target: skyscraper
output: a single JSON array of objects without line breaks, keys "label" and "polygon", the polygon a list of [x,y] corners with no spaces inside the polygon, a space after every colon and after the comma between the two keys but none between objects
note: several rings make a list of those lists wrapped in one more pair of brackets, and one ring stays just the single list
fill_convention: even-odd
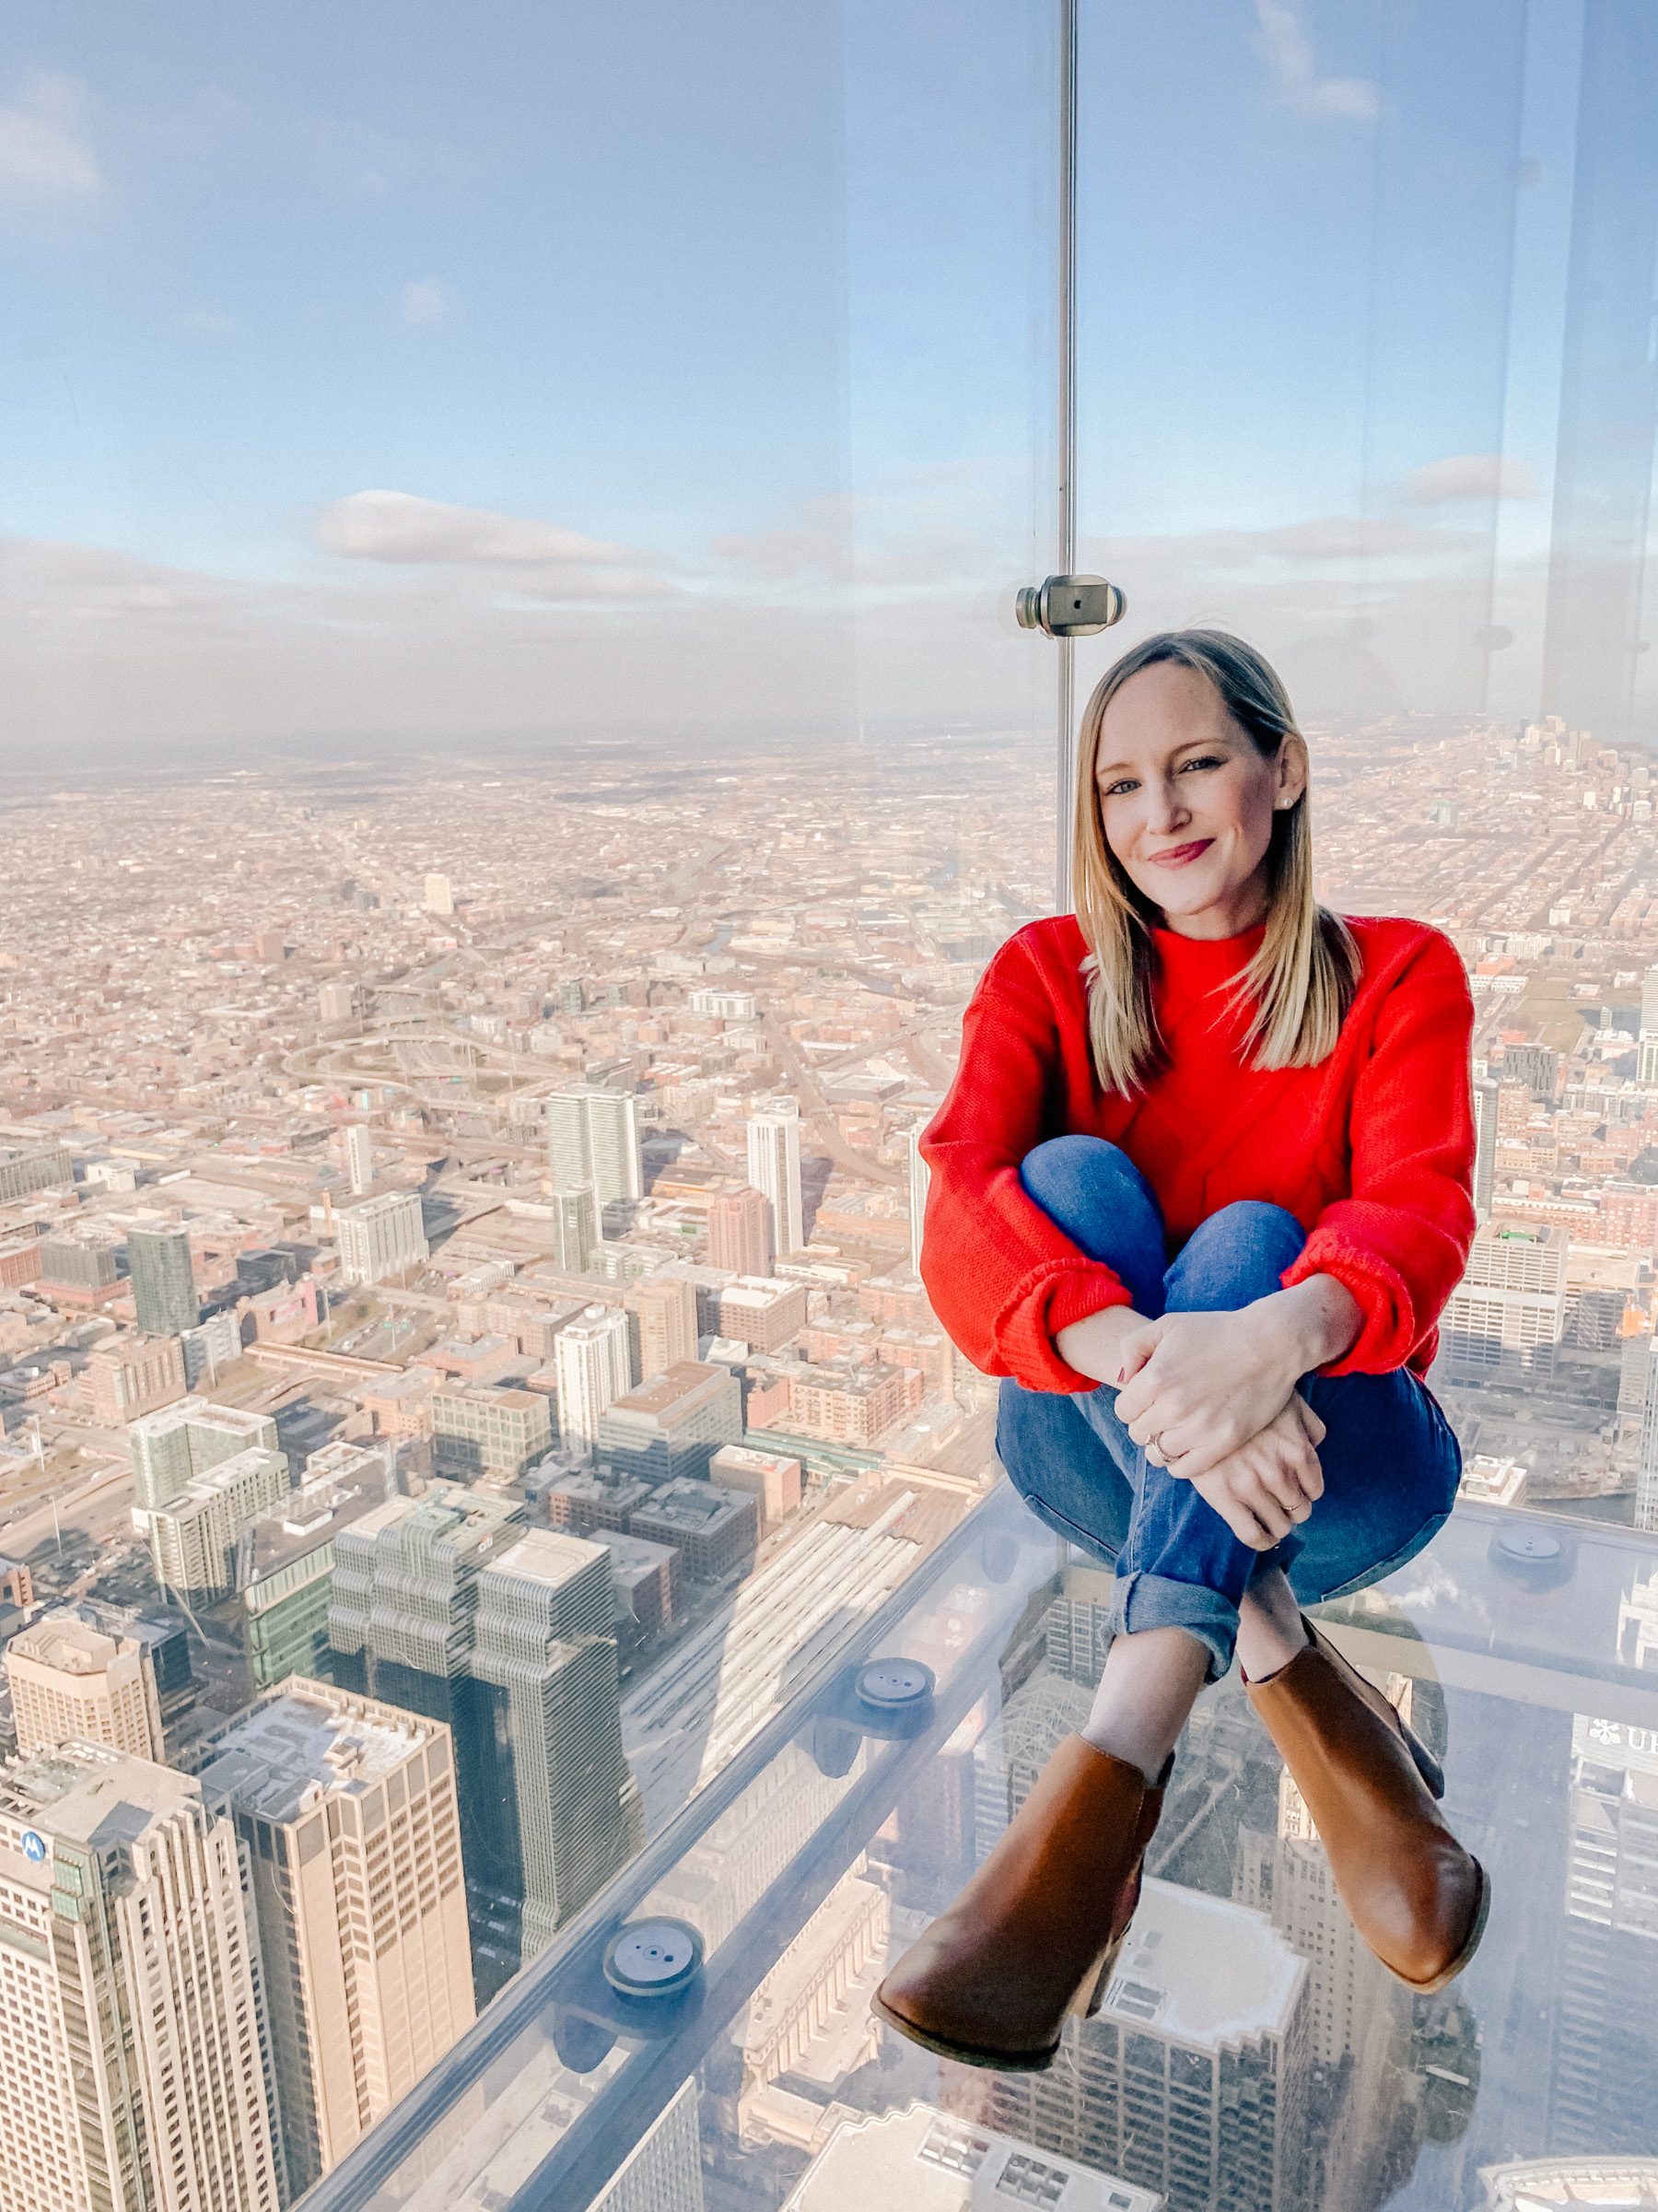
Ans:
[{"label": "skyscraper", "polygon": [[622,1747],[610,1551],[603,1546],[563,1532],[539,1528],[530,1531],[485,1569],[479,1581],[473,1674],[493,1691],[499,1833],[517,1842],[523,1907],[521,1957],[527,1961],[626,1862],[642,1841],[640,1802]]},{"label": "skyscraper", "polygon": [[1049,2074],[989,2074],[974,2115],[1010,2135],[1195,2207],[1223,2205],[1262,2212],[1295,2203],[1310,2068],[1306,1996],[1308,1968],[1264,1915],[1229,1901],[1148,1878],[1123,1955],[1096,2019],[1066,2020],[1060,2059]]},{"label": "skyscraper", "polygon": [[549,1164],[556,1189],[591,1183],[598,1211],[612,1201],[638,1200],[643,1194],[642,1159],[635,1094],[596,1084],[572,1083],[547,1098],[546,1107]]},{"label": "skyscraper", "polygon": [[[607,1553],[554,1532],[536,1531],[528,1550],[519,1539],[523,1505],[435,1481],[420,1500],[392,1498],[337,1538],[330,1625],[336,1679],[354,1691],[445,1722],[453,1730],[477,1997],[484,2002],[580,1902],[635,1844],[637,1815],[621,1741]],[[594,1555],[603,1565],[603,1608],[600,1613]]]},{"label": "skyscraper", "polygon": [[1570,1823],[1563,1938],[1555,2019],[1548,2142],[1557,2151],[1642,2152],[1651,2148],[1647,2114],[1658,2062],[1658,2018],[1652,2001],[1658,1955],[1658,1731],[1582,1714],[1573,1718],[1570,1745]]},{"label": "skyscraper", "polygon": [[193,1761],[206,1789],[228,1801],[246,1849],[262,1944],[290,2201],[317,2181],[450,2048],[475,2016],[450,1732],[441,1723],[303,1679],[289,1679],[197,1747]]},{"label": "skyscraper", "polygon": [[128,1432],[134,1471],[134,1527],[147,1538],[158,1579],[190,1601],[228,1590],[233,1583],[235,1548],[242,1527],[253,1516],[279,1504],[289,1492],[288,1461],[277,1446],[277,1426],[272,1418],[197,1400],[189,1400],[133,1422]]},{"label": "skyscraper", "polygon": [[788,1096],[774,1096],[763,1101],[747,1121],[747,1159],[749,1182],[769,1201],[773,1252],[780,1258],[799,1249],[804,1241],[800,1168],[799,1102]]},{"label": "skyscraper", "polygon": [[681,1361],[695,1360],[699,1347],[695,1285],[683,1279],[663,1275],[645,1279],[631,1285],[625,1296],[625,1308],[636,1323],[638,1375],[646,1382]]},{"label": "skyscraper", "polygon": [[345,1133],[346,1165],[353,1193],[360,1196],[367,1193],[372,1185],[374,1169],[371,1132],[366,1124],[355,1124],[348,1127]]},{"label": "skyscraper", "polygon": [[414,1192],[392,1192],[340,1211],[336,1219],[341,1271],[347,1281],[361,1283],[375,1283],[426,1261],[429,1256],[420,1197]]},{"label": "skyscraper", "polygon": [[431,872],[425,877],[424,903],[426,912],[443,917],[453,916],[454,903],[451,881],[446,874]]},{"label": "skyscraper", "polygon": [[170,1407],[134,1421],[128,1429],[128,1444],[133,1461],[134,1497],[141,1507],[159,1507],[188,1488],[193,1480],[227,1459],[250,1449],[278,1451],[278,1430],[273,1418],[204,1401]]},{"label": "skyscraper", "polygon": [[739,1275],[765,1276],[770,1273],[772,1261],[770,1206],[764,1194],[751,1184],[717,1194],[708,1206],[708,1267]]},{"label": "skyscraper", "polygon": [[601,1235],[594,1189],[590,1181],[555,1188],[553,1193],[555,1258],[560,1269],[570,1273],[586,1272]]},{"label": "skyscraper", "polygon": [[1641,1532],[1658,1532],[1658,1388],[1653,1388],[1652,1358],[1652,1338],[1635,1338],[1624,1348],[1627,1363],[1631,1349],[1641,1374],[1642,1388],[1633,1526]]},{"label": "skyscraper", "polygon": [[[1498,1126],[1499,1085],[1487,1079],[1474,1082],[1472,1094],[1476,1133],[1476,1152],[1473,1193],[1477,1222],[1485,1223],[1489,1217],[1494,1190]],[[912,1202],[913,1206],[914,1168],[912,1165]],[[918,1258],[918,1241],[915,1247]]]},{"label": "skyscraper", "polygon": [[330,1670],[328,1616],[336,1536],[382,1503],[388,1490],[386,1447],[367,1450],[336,1445],[311,1457],[304,1482],[245,1526],[239,1539],[236,1583],[243,1608],[243,1633],[254,1684],[269,1689],[295,1673],[325,1679]]},{"label": "skyscraper", "polygon": [[601,1416],[613,1401],[633,1387],[628,1322],[625,1311],[595,1304],[558,1333],[554,1348],[561,1441],[572,1451],[590,1454],[597,1442]]},{"label": "skyscraper", "polygon": [[195,1290],[188,1231],[181,1225],[161,1224],[130,1230],[128,1234],[129,1266],[138,1328],[148,1335],[175,1336],[199,1324],[199,1304]]},{"label": "skyscraper", "polygon": [[246,1908],[236,1835],[222,1800],[198,1780],[107,1747],[73,1744],[13,1763],[0,1778],[0,1921],[6,1961],[0,2007],[0,2073],[5,2077],[5,2149],[0,2194],[9,2212],[273,2212],[279,2199],[258,1935]]},{"label": "skyscraper", "polygon": [[153,1668],[145,1667],[143,1647],[134,1637],[111,1638],[71,1614],[49,1613],[10,1641],[4,1661],[12,1693],[18,1753],[25,1757],[72,1740],[105,1745],[142,1759],[161,1761],[165,1756],[161,1716]]}]

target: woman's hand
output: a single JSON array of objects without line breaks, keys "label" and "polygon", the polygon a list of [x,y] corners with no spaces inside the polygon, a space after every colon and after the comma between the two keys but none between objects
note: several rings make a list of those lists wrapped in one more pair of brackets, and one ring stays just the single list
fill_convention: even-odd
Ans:
[{"label": "woman's hand", "polygon": [[1149,1449],[1153,1460],[1197,1481],[1267,1428],[1287,1406],[1301,1375],[1343,1352],[1357,1335],[1362,1316],[1350,1293],[1330,1277],[1320,1276],[1232,1312],[1171,1314],[1143,1325],[1117,1340],[1121,1379],[1115,1410],[1136,1443]]},{"label": "woman's hand", "polygon": [[[1324,1490],[1322,1472],[1315,1447],[1324,1440],[1325,1425],[1299,1395],[1294,1393],[1267,1426],[1195,1481],[1193,1485],[1244,1544],[1257,1551],[1268,1551],[1296,1525],[1305,1520]],[[1171,1475],[1183,1472],[1178,1465],[1170,1466]]]}]

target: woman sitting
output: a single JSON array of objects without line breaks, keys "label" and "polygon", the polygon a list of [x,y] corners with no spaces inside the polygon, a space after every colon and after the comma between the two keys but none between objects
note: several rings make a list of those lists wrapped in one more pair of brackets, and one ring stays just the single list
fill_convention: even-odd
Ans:
[{"label": "woman sitting", "polygon": [[1060,1536],[1115,1567],[1110,1653],[1087,1726],[1061,1745],[994,1852],[884,1981],[877,2009],[899,2031],[947,2055],[1005,2068],[1048,2064],[1068,2012],[1096,2007],[1129,1922],[1178,1737],[1198,1691],[1240,1661],[1252,1700],[1307,1804],[1352,1920],[1375,1954],[1414,1990],[1437,1990],[1470,1959],[1485,1925],[1488,1881],[1439,1815],[1440,1771],[1395,1711],[1303,1617],[1301,1607],[1366,1586],[1419,1553],[1449,1516],[1461,1470],[1458,1445],[1423,1380],[1472,1236],[1471,1002],[1461,961],[1442,934],[1407,919],[1341,919],[1314,899],[1305,745],[1279,677],[1253,649],[1218,631],[1154,636],[1120,659],[1093,692],[1081,723],[1075,854],[1077,913],[1028,925],[991,962],[965,1017],[960,1071],[922,1146],[932,1174],[921,1268],[937,1314],[969,1359],[1002,1382],[998,1450],[1027,1504]]}]

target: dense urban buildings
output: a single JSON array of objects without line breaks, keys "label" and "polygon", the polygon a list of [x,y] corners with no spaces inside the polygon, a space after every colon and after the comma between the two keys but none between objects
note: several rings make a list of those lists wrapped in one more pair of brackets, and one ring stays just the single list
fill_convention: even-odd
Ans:
[{"label": "dense urban buildings", "polygon": [[[995,1389],[943,1338],[916,1270],[928,1177],[917,1141],[952,1076],[961,1009],[996,944],[1042,907],[1049,825],[1037,799],[992,808],[957,766],[919,749],[892,806],[835,805],[780,767],[751,771],[741,837],[695,804],[605,814],[538,772],[474,778],[446,796],[440,847],[424,768],[387,776],[352,804],[273,771],[240,852],[179,877],[60,867],[21,895],[67,901],[76,931],[137,949],[59,991],[97,1012],[99,1045],[48,1021],[23,944],[0,1065],[0,1440],[18,1558],[0,1729],[28,1766],[71,1740],[200,1773],[246,1843],[251,1918],[285,2129],[272,2171],[289,2192],[335,2161],[518,1968],[550,1947],[641,1844],[684,1808],[975,1504],[991,1475]],[[1658,1153],[1658,872],[1638,761],[1609,768],[1566,731],[1389,720],[1314,731],[1322,891],[1338,906],[1424,912],[1457,942],[1474,1000],[1478,1239],[1444,1317],[1433,1383],[1465,1443],[1464,1513],[1658,1527],[1658,1394],[1651,1390]],[[1068,2028],[1065,2083],[940,2093],[899,2173],[934,2172],[943,2128],[977,2130],[983,2167],[1038,2191],[1103,2174],[1133,2203],[1216,2189],[1223,2162],[1277,2212],[1341,2165],[1342,2089],[1384,2043],[1411,2098],[1455,2099],[1465,2027],[1416,2023],[1375,1981],[1278,1770],[1229,1750],[1204,1784],[1237,1808],[1222,1871],[1159,1873],[1152,1949],[1094,2021]],[[966,1723],[767,1976],[731,2125],[767,2131],[779,2203],[810,2174],[830,2188],[834,2097],[872,2055],[867,1978],[998,1834],[998,1761],[1026,1779],[1103,1660],[1103,1602],[1072,1565],[1039,1628],[1009,1644],[1001,1717]],[[1583,1739],[1559,1774],[1573,1885],[1549,1937],[1572,1972],[1540,2062],[1560,2143],[1623,2142],[1605,2085],[1638,2076],[1644,1750]],[[711,1933],[733,1929],[825,1815],[844,1750],[826,1723],[799,1763],[743,1797],[663,1889]],[[362,1958],[343,1829],[378,1761],[406,1778],[444,1742],[454,1761],[453,1847],[436,1891],[439,1822],[361,1830],[364,1912],[407,1878],[412,1924]],[[947,1672],[999,1587],[975,1551],[909,1649]],[[1257,1962],[1261,2004],[1204,2025],[1180,1977],[1192,1945]],[[1634,1679],[1658,1660],[1658,1615],[1643,1578],[1621,1593],[1617,1663]],[[627,2170],[695,2171],[695,2099]],[[328,1896],[303,1843],[310,1786],[341,1818]],[[127,844],[150,850],[186,801],[130,792]],[[44,811],[41,852],[80,853],[84,818]],[[672,835],[691,888],[662,896],[652,841]],[[728,2104],[710,2075],[701,2124],[718,2137]]]}]

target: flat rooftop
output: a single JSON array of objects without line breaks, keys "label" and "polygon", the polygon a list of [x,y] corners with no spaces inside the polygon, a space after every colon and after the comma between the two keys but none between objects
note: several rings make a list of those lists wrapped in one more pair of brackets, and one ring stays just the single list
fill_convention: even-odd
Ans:
[{"label": "flat rooftop", "polygon": [[339,1792],[358,1797],[398,1769],[437,1732],[432,1725],[408,1714],[391,1719],[391,1709],[317,1685],[306,1690],[286,1690],[274,1693],[216,1734],[197,1771],[205,1785],[228,1797],[237,1810],[278,1822],[291,1821],[314,1808],[315,1798],[302,1808],[301,1799],[314,1787],[325,1797]]},{"label": "flat rooftop", "polygon": [[117,1641],[72,1616],[50,1615],[14,1637],[7,1647],[7,1657],[25,1658],[71,1676],[88,1677],[102,1673],[120,1654]]},{"label": "flat rooftop", "polygon": [[101,1745],[71,1743],[10,1764],[0,1778],[0,1820],[7,1814],[64,1843],[104,1846],[139,1839],[155,1821],[201,1799],[201,1785],[195,1778]]},{"label": "flat rooftop", "polygon": [[377,1462],[374,1481],[343,1482],[327,1476],[293,1490],[282,1504],[257,1516],[249,1525],[247,1533],[251,1540],[251,1562],[242,1586],[252,1587],[286,1567],[331,1543],[341,1529],[357,1525],[384,1501],[383,1469]]},{"label": "flat rooftop", "polygon": [[560,1530],[538,1527],[529,1531],[491,1563],[494,1569],[556,1587],[602,1556],[604,1546]]},{"label": "flat rooftop", "polygon": [[698,1362],[678,1362],[639,1387],[617,1398],[606,1410],[611,1413],[661,1420],[667,1417],[685,1400],[712,1386],[728,1384],[731,1379],[728,1368]]}]

